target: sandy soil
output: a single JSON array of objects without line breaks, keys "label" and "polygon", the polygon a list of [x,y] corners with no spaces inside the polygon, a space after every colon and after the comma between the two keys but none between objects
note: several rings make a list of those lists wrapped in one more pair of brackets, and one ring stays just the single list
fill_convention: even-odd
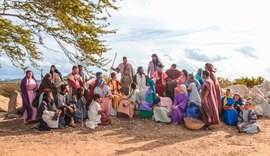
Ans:
[{"label": "sandy soil", "polygon": [[270,119],[260,118],[259,123],[263,132],[253,135],[243,134],[239,134],[235,128],[221,124],[214,127],[213,131],[207,131],[203,130],[197,131],[191,131],[187,129],[182,125],[179,126],[167,125],[160,123],[156,123],[150,120],[143,120],[136,118],[130,121],[122,118],[112,117],[113,124],[109,126],[98,127],[97,129],[93,130],[81,127],[62,130],[54,130],[47,132],[42,132],[31,129],[32,124],[26,125],[22,124],[22,119],[4,120],[1,116],[0,121],[0,156],[15,155],[96,155],[94,156],[103,155],[185,155],[189,156],[198,155],[203,155],[207,156],[212,155],[242,155],[261,155],[270,156]]}]

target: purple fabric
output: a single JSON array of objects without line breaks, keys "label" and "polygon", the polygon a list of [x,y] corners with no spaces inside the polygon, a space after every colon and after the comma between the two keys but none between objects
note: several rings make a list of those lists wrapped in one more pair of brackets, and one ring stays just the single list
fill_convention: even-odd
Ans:
[{"label": "purple fabric", "polygon": [[[152,102],[148,102],[145,100],[144,101],[140,106],[139,110],[152,110],[152,108],[154,104],[154,100],[150,101]],[[149,95],[154,93],[152,89],[150,88],[149,88],[146,93],[144,99],[147,99],[147,98]]]},{"label": "purple fabric", "polygon": [[182,93],[178,93],[176,96],[176,97],[174,101],[174,105],[179,106],[179,108],[175,110],[176,109],[173,109],[171,114],[172,122],[173,123],[182,123],[182,119],[185,111],[186,109],[188,98],[187,94],[183,93],[182,95]]},{"label": "purple fabric", "polygon": [[[20,88],[21,86],[21,90],[23,102],[23,113],[24,113],[26,109],[27,113],[27,119],[25,120],[30,120],[32,116],[33,112],[32,108],[31,108],[27,91],[27,76],[26,76],[25,76],[21,83]],[[26,75],[30,72],[33,72],[31,71],[26,71]],[[34,76],[34,73],[32,78],[37,82]]]}]

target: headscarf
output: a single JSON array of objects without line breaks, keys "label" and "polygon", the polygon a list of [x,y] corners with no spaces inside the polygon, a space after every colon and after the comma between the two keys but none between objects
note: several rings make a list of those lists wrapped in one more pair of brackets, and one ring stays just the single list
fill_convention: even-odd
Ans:
[{"label": "headscarf", "polygon": [[154,81],[151,79],[150,80],[149,78],[148,83],[150,86],[150,87],[154,93],[155,96],[154,96],[156,100],[156,89]]},{"label": "headscarf", "polygon": [[190,85],[192,88],[192,90],[190,94],[189,101],[190,103],[194,103],[200,106],[201,106],[201,98],[198,92],[198,90],[195,83],[191,83]]},{"label": "headscarf", "polygon": [[197,71],[197,74],[196,72],[195,79],[200,80],[202,80],[204,83],[203,72],[204,70],[201,68],[197,69],[201,72],[200,73],[199,75]]},{"label": "headscarf", "polygon": [[100,80],[99,78],[99,81],[97,85],[97,87],[101,87],[103,83],[104,85],[105,81],[105,80],[101,78]]},{"label": "headscarf", "polygon": [[230,89],[227,89],[226,91],[227,93],[227,90],[229,90],[229,95],[226,94],[225,98],[224,99],[224,104],[223,102],[224,106],[226,106],[228,98],[232,98],[233,94],[232,90]]},{"label": "headscarf", "polygon": [[185,85],[183,84],[182,83],[179,87],[186,95],[187,93],[187,89]]}]

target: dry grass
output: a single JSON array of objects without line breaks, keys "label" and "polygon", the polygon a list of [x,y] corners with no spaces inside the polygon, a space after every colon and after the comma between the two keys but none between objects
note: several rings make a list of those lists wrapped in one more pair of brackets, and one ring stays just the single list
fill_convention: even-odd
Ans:
[{"label": "dry grass", "polygon": [[0,95],[7,97],[10,97],[14,91],[20,90],[20,83],[4,82],[0,82]]}]

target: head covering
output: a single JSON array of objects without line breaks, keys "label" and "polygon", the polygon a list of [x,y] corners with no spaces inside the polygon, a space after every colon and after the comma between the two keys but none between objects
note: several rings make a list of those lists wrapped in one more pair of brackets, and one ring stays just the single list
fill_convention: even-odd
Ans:
[{"label": "head covering", "polygon": [[186,95],[187,93],[187,89],[185,85],[183,84],[182,83],[179,87]]},{"label": "head covering", "polygon": [[190,85],[192,88],[192,90],[190,94],[189,101],[190,103],[194,103],[200,106],[201,106],[201,98],[199,94],[198,90],[195,83],[191,83]]},{"label": "head covering", "polygon": [[[149,85],[152,90],[153,90],[154,94],[155,95],[156,95],[156,89],[154,81],[151,79],[149,79],[148,82]],[[157,96],[155,96],[155,97],[156,97]]]},{"label": "head covering", "polygon": [[200,71],[200,74],[197,72],[195,76],[195,79],[204,81],[203,75],[203,71],[205,71],[201,68],[197,69]]},{"label": "head covering", "polygon": [[229,98],[232,98],[233,94],[232,90],[231,89],[227,89],[226,92],[228,91],[227,90],[229,91],[229,95],[227,95],[227,92],[225,98],[224,99],[224,106],[226,106],[227,102],[228,97]]}]

